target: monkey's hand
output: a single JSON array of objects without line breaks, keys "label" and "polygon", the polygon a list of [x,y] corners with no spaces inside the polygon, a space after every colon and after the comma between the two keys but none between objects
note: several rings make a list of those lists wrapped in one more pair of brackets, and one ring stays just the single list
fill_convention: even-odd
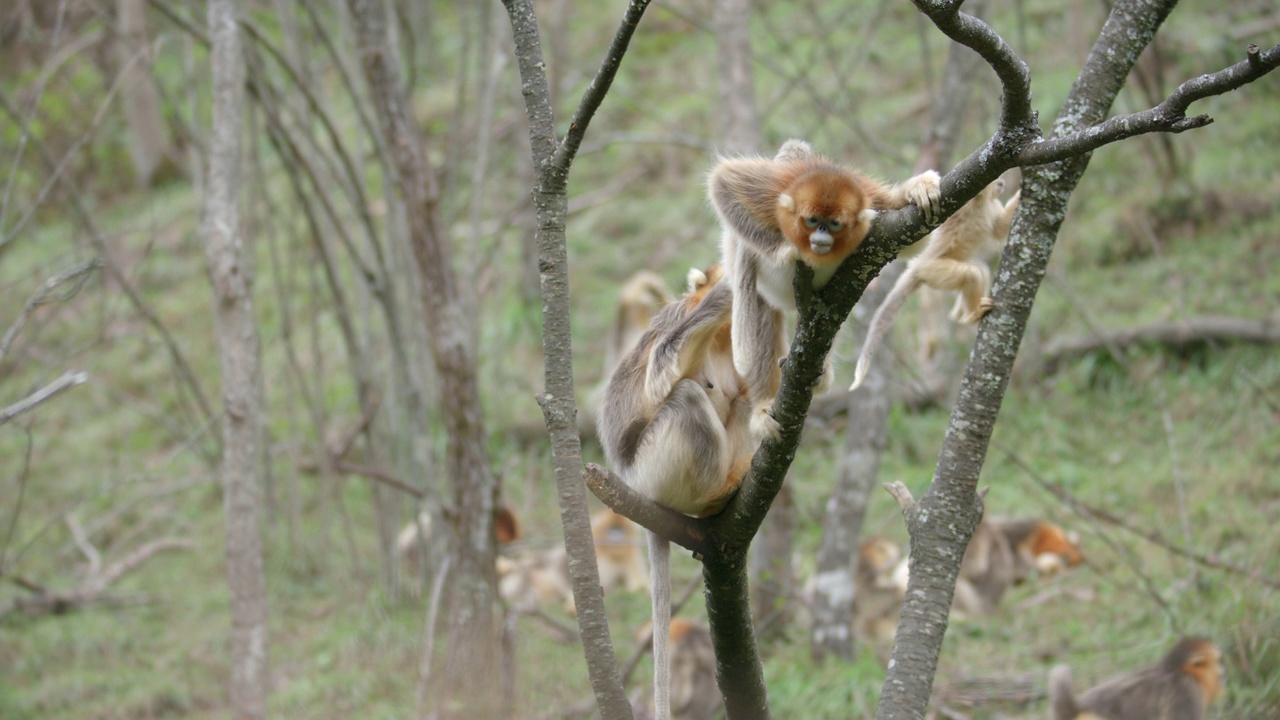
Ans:
[{"label": "monkey's hand", "polygon": [[815,381],[813,385],[813,395],[823,394],[829,391],[834,382],[834,371],[830,356],[824,360],[823,372]]},{"label": "monkey's hand", "polygon": [[781,434],[781,426],[772,414],[772,403],[765,405],[758,405],[753,410],[750,426],[751,435],[759,442],[765,439],[778,439]]},{"label": "monkey's hand", "polygon": [[906,181],[902,186],[902,191],[909,202],[918,206],[924,214],[927,221],[932,223],[934,218],[941,213],[940,200],[940,176],[936,171],[930,170],[915,176]]}]

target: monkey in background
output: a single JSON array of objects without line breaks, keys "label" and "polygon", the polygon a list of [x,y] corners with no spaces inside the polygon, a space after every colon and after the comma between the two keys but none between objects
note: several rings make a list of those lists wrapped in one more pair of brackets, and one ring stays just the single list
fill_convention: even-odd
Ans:
[{"label": "monkey in background", "polygon": [[681,618],[672,619],[669,635],[671,647],[671,720],[714,720],[720,716],[723,708],[723,699],[716,681],[716,663],[710,631],[705,625]]},{"label": "monkey in background", "polygon": [[[671,655],[671,720],[716,720],[723,717],[723,698],[715,678],[715,658],[713,644],[709,629],[703,624],[683,618],[672,618],[669,636]],[[632,697],[632,709],[635,720],[654,720],[653,705]],[[651,641],[651,626],[647,625],[637,635],[637,641],[643,643]]]},{"label": "monkey in background", "polygon": [[1180,640],[1157,664],[1113,678],[1077,696],[1072,693],[1070,668],[1066,665],[1056,665],[1048,674],[1048,687],[1052,720],[1201,720],[1209,704],[1221,695],[1224,682],[1224,672],[1219,651],[1211,641],[1202,637],[1188,637]]},{"label": "monkey in background", "polygon": [[604,359],[600,383],[589,392],[587,399],[580,408],[578,423],[580,435],[588,434],[596,425],[596,416],[608,379],[621,358],[633,348],[647,329],[652,319],[664,307],[674,301],[661,277],[647,270],[640,270],[627,279],[620,290],[615,317],[607,332],[604,353]]},{"label": "monkey in background", "polygon": [[989,615],[995,610],[1007,589],[1013,584],[1015,563],[1013,549],[1006,537],[989,523],[984,521],[976,527],[961,563],[952,603],[952,611],[968,617]]},{"label": "monkey in background", "polygon": [[873,535],[859,544],[855,576],[856,580],[853,613],[853,627],[856,636],[868,643],[878,645],[891,641],[896,632],[900,612],[905,596],[905,580],[895,576],[895,570],[902,558],[899,546],[887,538]]},{"label": "monkey in background", "polygon": [[1035,572],[1041,576],[1048,577],[1081,564],[1084,558],[1078,546],[1078,540],[1055,524],[1036,518],[1006,520],[994,519],[988,523],[1002,534],[1013,550],[1014,562],[1013,581],[1016,585],[1026,580]]},{"label": "monkey in background", "polygon": [[[959,617],[977,617],[993,614],[1009,587],[1029,579],[1034,571],[1047,576],[1066,568],[1078,566],[1084,559],[1078,547],[1061,527],[1037,518],[983,520],[976,528],[963,557],[952,601],[952,611]],[[904,557],[895,572],[904,591],[908,577],[908,562]]]},{"label": "monkey in background", "polygon": [[[414,576],[420,576],[424,570],[422,557],[425,545],[431,536],[431,518],[429,512],[421,511],[416,518],[405,525],[397,536],[396,550],[406,571]],[[521,535],[518,519],[512,510],[503,504],[493,509],[493,528],[495,543],[499,548],[519,540]]]},{"label": "monkey in background", "polygon": [[654,317],[666,306],[674,300],[661,277],[647,270],[642,270],[629,277],[620,290],[616,316],[607,333],[603,377],[608,378],[623,356],[636,345]]},{"label": "monkey in background", "polygon": [[499,594],[510,607],[519,612],[530,612],[542,605],[559,604],[564,612],[570,615],[576,615],[576,605],[572,590],[572,581],[569,572],[567,552],[561,543],[545,549],[527,549],[511,555],[499,555],[495,560]]},{"label": "monkey in background", "polygon": [[[665,507],[698,518],[718,513],[740,486],[760,439],[750,428],[750,399],[744,379],[735,371],[730,332],[732,291],[718,265],[705,272],[691,271],[686,297],[660,311],[636,347],[622,359],[607,385],[599,419],[599,437],[608,462],[628,485],[645,497]],[[670,542],[650,532],[648,536],[654,635],[654,681],[655,709],[660,720],[670,718]]]},{"label": "monkey in background", "polygon": [[[779,429],[772,415],[772,403],[781,379],[779,362],[788,352],[781,312],[795,309],[793,281],[797,259],[814,269],[813,287],[821,288],[829,281],[841,262],[861,244],[877,211],[901,208],[914,203],[930,218],[939,211],[939,174],[929,170],[898,185],[885,185],[858,171],[837,165],[813,152],[807,143],[795,139],[786,141],[773,159],[754,157],[722,159],[709,173],[708,194],[722,225],[722,261],[733,284],[733,359],[738,372],[745,377],[754,405],[752,423],[759,435],[776,435]],[[832,374],[828,362],[818,389],[829,385]]]},{"label": "monkey in background", "polygon": [[872,358],[909,295],[923,284],[939,290],[960,292],[951,314],[952,319],[963,324],[975,324],[995,305],[988,295],[991,284],[990,270],[979,256],[979,251],[988,245],[1001,246],[1007,241],[1012,219],[1020,200],[1020,191],[1004,204],[998,199],[1004,185],[1002,178],[990,184],[930,234],[922,250],[909,250],[903,255],[915,254],[872,318],[855,370],[855,378],[849,390],[857,388],[865,378]]},{"label": "monkey in background", "polygon": [[639,548],[640,541],[638,525],[607,507],[592,516],[591,523],[602,588],[606,591],[616,587],[621,587],[628,591],[650,591],[649,573]]}]

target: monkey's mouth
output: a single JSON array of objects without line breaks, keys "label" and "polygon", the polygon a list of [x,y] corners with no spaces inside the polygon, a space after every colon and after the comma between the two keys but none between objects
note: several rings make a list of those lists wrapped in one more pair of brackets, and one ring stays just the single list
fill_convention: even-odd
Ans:
[{"label": "monkey's mouth", "polygon": [[833,238],[830,233],[823,229],[819,229],[810,234],[809,239],[811,249],[814,253],[819,255],[828,253],[832,249],[833,243]]}]

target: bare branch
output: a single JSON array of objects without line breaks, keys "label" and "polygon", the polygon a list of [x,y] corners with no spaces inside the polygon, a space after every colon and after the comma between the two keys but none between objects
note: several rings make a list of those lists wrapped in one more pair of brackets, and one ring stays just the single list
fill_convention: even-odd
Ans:
[{"label": "bare branch", "polygon": [[1029,67],[1000,35],[982,20],[959,10],[964,0],[915,0],[915,6],[945,34],[956,42],[973,49],[990,65],[999,78],[1003,89],[1001,105],[1000,132],[1015,135],[1026,128],[1035,126],[1035,117],[1031,105],[1031,79]]},{"label": "bare branch", "polygon": [[49,297],[56,288],[65,283],[74,281],[74,285],[57,300],[61,301],[71,297],[82,287],[90,272],[101,267],[103,263],[96,258],[69,267],[47,278],[26,302],[23,309],[0,340],[0,361],[4,358],[16,337],[25,325],[27,320],[37,307],[50,301]]},{"label": "bare branch", "polygon": [[705,521],[690,517],[661,506],[642,496],[602,466],[593,463],[586,465],[585,480],[588,489],[606,505],[645,528],[699,555],[703,555],[707,551],[708,537]]},{"label": "bare branch", "polygon": [[1035,143],[1017,153],[1017,165],[1028,166],[1043,164],[1082,154],[1129,137],[1156,132],[1177,133],[1209,125],[1214,121],[1208,115],[1186,116],[1187,108],[1195,101],[1233,91],[1266,75],[1280,66],[1280,45],[1261,53],[1256,45],[1250,45],[1245,60],[1213,74],[1202,75],[1183,83],[1164,102],[1148,110],[1114,117],[1079,132]]},{"label": "bare branch", "polygon": [[600,67],[584,95],[570,123],[568,132],[553,161],[554,167],[566,176],[570,165],[581,143],[590,122],[606,95],[619,68],[630,41],[650,0],[631,0],[617,29]]},{"label": "bare branch", "polygon": [[0,408],[0,427],[20,415],[51,399],[67,389],[86,382],[89,378],[88,373],[68,371],[54,381],[34,392],[26,398],[4,408]]},{"label": "bare branch", "polygon": [[1052,339],[1041,350],[1045,373],[1053,373],[1064,362],[1096,351],[1105,349],[1118,359],[1125,348],[1145,343],[1158,345],[1177,351],[1212,343],[1246,343],[1265,344],[1280,343],[1280,322],[1269,320],[1254,320],[1224,316],[1207,315],[1112,330],[1099,329],[1088,334],[1063,336]]}]

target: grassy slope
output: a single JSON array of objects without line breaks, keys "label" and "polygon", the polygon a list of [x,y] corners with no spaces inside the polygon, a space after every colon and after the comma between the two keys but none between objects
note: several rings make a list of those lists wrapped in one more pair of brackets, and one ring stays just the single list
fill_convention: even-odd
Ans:
[{"label": "grassy slope", "polygon": [[[1215,569],[1190,570],[1185,561],[1105,526],[1089,526],[1033,485],[1006,452],[1080,496],[1180,542],[1182,509],[1190,518],[1192,547],[1278,578],[1280,490],[1273,471],[1280,459],[1280,359],[1273,349],[1222,348],[1181,359],[1141,350],[1128,371],[1092,357],[1050,378],[1018,376],[1006,400],[983,481],[992,486],[988,507],[997,514],[1040,513],[1081,531],[1090,564],[1064,579],[1014,590],[997,618],[953,624],[944,649],[938,686],[973,677],[1039,681],[1052,662],[1071,661],[1079,684],[1155,659],[1179,632],[1205,632],[1228,648],[1229,695],[1216,717],[1273,717],[1280,713],[1280,660],[1275,591]],[[1280,96],[1274,78],[1206,106],[1219,123],[1173,140],[1198,189],[1216,189],[1226,211],[1160,233],[1157,252],[1131,228],[1145,209],[1174,206],[1183,187],[1150,182],[1152,140],[1100,150],[1075,199],[1055,257],[1056,278],[1041,293],[1028,343],[1086,329],[1081,312],[1110,327],[1211,311],[1257,318],[1273,313],[1280,290],[1272,201],[1280,187],[1273,171]],[[227,603],[221,560],[221,503],[211,483],[137,503],[131,524],[194,538],[200,551],[161,557],[118,584],[121,594],[146,593],[151,603],[0,624],[0,718],[218,717],[225,715]],[[70,508],[88,519],[134,496],[134,488],[210,478],[208,469],[163,420],[181,408],[161,351],[109,286],[98,286],[41,332],[40,348],[102,378],[42,411],[32,431],[34,464],[17,537],[31,546],[17,566],[26,577],[73,579],[76,556],[59,517]],[[269,530],[274,712],[281,717],[406,717],[412,702],[424,615],[420,601],[387,598],[376,589],[368,488],[352,480],[325,494],[305,494],[301,548],[292,544],[279,521]],[[580,383],[591,385],[616,284],[633,270],[650,264],[677,288],[687,267],[714,260],[714,226],[701,195],[700,176],[710,157],[693,150],[662,151],[613,145],[578,160],[573,192],[586,193],[638,157],[654,165],[649,183],[570,219]],[[897,77],[920,77],[922,54],[892,57],[893,47],[917,47],[910,12],[896,3],[866,50],[867,71],[837,83],[842,56],[818,51],[862,34],[848,29],[870,21],[871,8],[830,10],[827,38],[792,37],[773,57],[787,68],[816,60],[818,95],[876,97],[836,117],[821,112],[773,71],[758,70],[770,140],[801,134],[835,155],[860,158],[888,177],[910,162],[922,117],[918,83]],[[103,226],[155,240],[135,276],[182,342],[208,388],[216,377],[193,198],[181,188],[103,208]],[[714,113],[682,89],[714,87],[712,44],[658,8],[593,131],[679,132],[714,138]],[[770,648],[765,668],[777,717],[862,717],[872,711],[883,670],[869,651],[853,666],[811,666],[799,626],[792,641]],[[548,710],[589,693],[578,648],[554,644],[534,621],[525,621],[519,641],[523,706]],[[549,540],[558,531],[545,456],[518,451],[499,436],[493,454],[534,540]],[[840,449],[840,432],[811,432],[795,468],[801,564],[812,562],[824,499]],[[947,418],[943,411],[894,412],[884,476],[923,491]],[[1200,30],[1206,3],[1189,3],[1176,14],[1170,39],[1180,78],[1224,62],[1227,44]],[[538,418],[534,403],[496,400],[527,395],[535,373],[502,361],[504,350],[486,366],[492,423],[497,427]],[[536,357],[529,312],[502,291],[486,304],[481,342]],[[36,242],[22,243],[0,265],[6,288],[68,260],[47,250],[71,228],[48,222]],[[623,655],[648,612],[644,597],[619,595],[608,600],[617,643]],[[14,497],[25,437],[7,428],[0,435],[4,497]],[[1070,77],[1038,70],[1035,95],[1043,117],[1050,116]],[[901,540],[904,531],[888,496],[874,496],[868,527]],[[1033,5],[1028,41],[1033,48],[1063,31],[1054,10]],[[976,717],[1042,717],[1043,705],[990,704],[962,710]],[[1033,67],[1071,67],[1078,59],[1070,48],[1033,58]],[[341,398],[349,381],[337,367],[323,367],[326,394]],[[5,392],[38,381],[34,362],[5,378]],[[351,515],[354,557],[330,503],[339,499]],[[583,33],[576,51],[584,64],[597,54],[599,33]],[[866,127],[882,143],[867,151],[853,126]],[[756,49],[772,50],[779,38],[758,29]],[[972,113],[979,122],[990,122],[992,105],[985,100]],[[268,337],[278,332],[274,310],[264,302]],[[935,37],[929,58],[937,75],[943,47]],[[692,578],[697,564],[681,557],[675,572]],[[268,342],[266,361],[279,369],[282,353]],[[290,402],[284,389],[272,387],[274,408]],[[1068,589],[1087,591],[1085,601],[1051,591]],[[1185,483],[1186,504],[1177,503],[1176,478]],[[260,291],[270,292],[264,257]],[[299,432],[279,420],[279,437]],[[494,251],[514,258],[510,242]]]}]

